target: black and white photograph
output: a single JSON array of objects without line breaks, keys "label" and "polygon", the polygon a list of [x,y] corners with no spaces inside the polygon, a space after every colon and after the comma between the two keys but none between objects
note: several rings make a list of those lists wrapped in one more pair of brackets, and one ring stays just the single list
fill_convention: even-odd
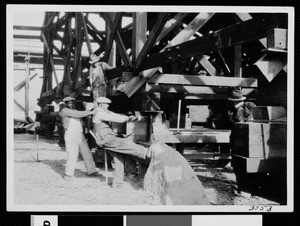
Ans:
[{"label": "black and white photograph", "polygon": [[292,212],[294,207],[294,145],[294,23],[294,7],[159,6],[59,5],[6,5],[7,63],[7,211],[151,212],[236,212],[257,213]]}]

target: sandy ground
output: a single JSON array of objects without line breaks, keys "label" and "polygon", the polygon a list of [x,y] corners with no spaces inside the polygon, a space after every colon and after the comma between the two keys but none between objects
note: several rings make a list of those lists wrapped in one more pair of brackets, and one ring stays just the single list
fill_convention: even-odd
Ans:
[{"label": "sandy ground", "polygon": [[[114,189],[105,183],[105,172],[103,166],[97,164],[97,168],[102,177],[92,178],[87,176],[83,161],[79,159],[76,167],[74,179],[69,182],[65,181],[63,177],[66,160],[66,152],[54,142],[40,138],[37,153],[37,144],[34,135],[26,134],[14,134],[14,203],[16,205],[161,205],[159,198],[154,194],[144,191],[142,179],[132,175],[127,175],[125,184],[122,188]],[[212,164],[204,164],[197,162],[190,162],[198,177],[204,187],[209,200],[212,205],[278,205],[279,203],[257,196],[240,195],[236,191],[237,186],[235,176],[231,167],[219,167]],[[112,169],[108,171],[109,183],[112,181]]]}]

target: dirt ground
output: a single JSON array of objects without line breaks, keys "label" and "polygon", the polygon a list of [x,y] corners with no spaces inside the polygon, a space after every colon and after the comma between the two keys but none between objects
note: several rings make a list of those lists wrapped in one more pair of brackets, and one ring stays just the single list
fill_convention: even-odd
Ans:
[{"label": "dirt ground", "polygon": [[[47,140],[40,138],[37,146],[35,135],[25,134],[14,134],[14,204],[17,205],[161,205],[159,198],[154,194],[143,190],[143,182],[142,178],[132,175],[127,175],[125,184],[122,188],[114,189],[105,183],[105,177],[92,178],[87,176],[83,161],[79,159],[76,167],[74,180],[68,182],[64,181],[63,177],[66,161],[66,153],[57,143],[52,140]],[[246,194],[239,194],[235,191],[237,187],[235,175],[230,165],[220,167],[215,164],[208,164],[196,161],[190,163],[199,179],[202,183],[209,200],[212,205],[280,205],[277,202],[258,196]],[[97,164],[97,169],[101,175],[105,175],[104,167]],[[112,179],[112,169],[108,170],[109,184]]]}]

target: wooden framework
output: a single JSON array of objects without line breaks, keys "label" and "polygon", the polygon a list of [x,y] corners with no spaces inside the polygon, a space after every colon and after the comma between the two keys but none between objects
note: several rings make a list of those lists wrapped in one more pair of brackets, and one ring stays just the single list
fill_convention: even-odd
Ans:
[{"label": "wooden framework", "polygon": [[[111,81],[109,96],[121,95],[131,98],[138,92],[143,92],[148,98],[151,92],[171,92],[175,91],[184,95],[213,95],[216,99],[220,98],[220,94],[225,94],[228,87],[242,87],[248,89],[245,94],[253,94],[250,90],[256,89],[258,75],[250,72],[256,61],[264,54],[260,51],[267,47],[265,39],[269,30],[280,27],[287,28],[287,18],[286,14],[226,14],[221,15],[213,13],[150,13],[142,12],[124,13],[120,12],[112,13],[94,13],[105,22],[106,27],[105,31],[98,30],[96,25],[89,20],[90,12],[67,12],[63,14],[58,12],[46,12],[40,38],[44,44],[43,83],[38,104],[42,107],[53,101],[60,101],[64,96],[72,95],[78,98],[89,85],[87,77],[89,67],[88,58],[91,53],[104,54],[103,60],[116,68],[106,72],[107,79]],[[133,76],[127,83],[117,84],[124,71],[133,72]],[[62,81],[58,81],[55,66],[58,62],[64,65],[64,72]],[[124,17],[132,17],[132,22],[122,28],[121,24]],[[269,67],[277,67],[276,74],[279,68],[285,68],[286,62],[281,61]],[[222,27],[217,26],[221,17],[228,18]],[[204,70],[206,77],[199,77]],[[87,50],[84,54],[83,47],[86,45]],[[155,75],[162,73],[157,80]]]}]

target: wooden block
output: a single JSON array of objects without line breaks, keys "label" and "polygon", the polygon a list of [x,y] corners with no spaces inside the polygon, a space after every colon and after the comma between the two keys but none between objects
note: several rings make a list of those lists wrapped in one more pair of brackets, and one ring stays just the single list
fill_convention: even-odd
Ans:
[{"label": "wooden block", "polygon": [[279,106],[258,106],[252,108],[253,118],[255,120],[273,120],[285,117],[287,117],[287,112],[285,107]]},{"label": "wooden block", "polygon": [[281,172],[286,170],[286,158],[273,158],[269,159],[259,158],[250,158],[242,156],[237,155],[233,155],[232,162],[232,164],[235,170],[236,171],[244,173],[255,173],[262,172],[260,173],[277,172]]},{"label": "wooden block", "polygon": [[284,50],[287,49],[287,29],[278,28],[274,28],[274,29],[268,31],[267,34],[267,48],[282,49]]},{"label": "wooden block", "polygon": [[189,108],[189,117],[191,118],[192,122],[207,122],[207,120],[209,117],[209,112],[208,105],[191,105],[186,107]]},{"label": "wooden block", "polygon": [[257,123],[236,123],[234,134],[234,147],[233,154],[235,154],[247,157],[269,158],[276,157],[286,157],[287,151],[287,124],[274,122],[275,123]]}]

